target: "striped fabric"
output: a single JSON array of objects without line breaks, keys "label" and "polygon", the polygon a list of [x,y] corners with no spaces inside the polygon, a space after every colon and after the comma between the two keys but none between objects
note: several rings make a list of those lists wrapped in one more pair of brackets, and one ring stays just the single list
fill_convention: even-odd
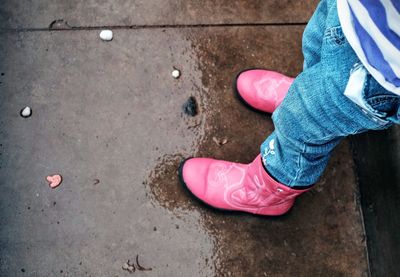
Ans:
[{"label": "striped fabric", "polygon": [[338,6],[338,13],[343,32],[360,60],[366,68],[379,83],[386,89],[400,96],[400,0],[337,0]]}]

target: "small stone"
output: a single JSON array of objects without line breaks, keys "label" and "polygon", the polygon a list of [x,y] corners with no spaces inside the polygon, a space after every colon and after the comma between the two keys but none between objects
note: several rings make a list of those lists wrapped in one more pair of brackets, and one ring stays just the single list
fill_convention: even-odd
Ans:
[{"label": "small stone", "polygon": [[31,116],[32,112],[31,108],[27,106],[28,107],[23,108],[20,112],[20,114],[22,117],[27,118]]},{"label": "small stone", "polygon": [[220,145],[219,142],[219,140],[215,137],[212,138],[214,142],[218,145]]},{"label": "small stone", "polygon": [[179,70],[175,69],[172,71],[172,77],[176,79],[178,79],[179,78],[181,74]]},{"label": "small stone", "polygon": [[212,138],[215,143],[219,146],[226,145],[224,144],[228,143],[228,139],[226,138],[219,139],[215,137]]},{"label": "small stone", "polygon": [[289,246],[288,245],[287,241],[285,239],[283,242],[285,247]]},{"label": "small stone", "polygon": [[130,273],[132,273],[136,271],[135,265],[133,264],[128,260],[127,262],[122,265],[122,269],[128,271]]},{"label": "small stone", "polygon": [[134,265],[130,263],[129,259],[127,262],[122,265],[122,269],[129,272],[130,273],[132,273],[136,271],[136,269]]},{"label": "small stone", "polygon": [[198,109],[197,102],[195,97],[191,96],[184,104],[182,108],[183,108],[184,113],[188,115],[193,117],[197,115],[198,113]]},{"label": "small stone", "polygon": [[102,30],[100,33],[100,38],[104,41],[111,41],[113,38],[113,32],[110,30]]}]

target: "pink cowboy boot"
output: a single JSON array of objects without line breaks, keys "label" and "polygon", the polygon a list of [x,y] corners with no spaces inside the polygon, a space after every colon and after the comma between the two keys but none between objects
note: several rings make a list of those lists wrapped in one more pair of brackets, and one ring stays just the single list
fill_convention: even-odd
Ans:
[{"label": "pink cowboy boot", "polygon": [[187,160],[181,165],[180,172],[181,179],[190,191],[199,199],[205,203],[215,208],[234,211],[240,211],[254,214],[275,216],[285,214],[293,205],[296,197],[309,189],[299,190],[292,189],[276,181],[267,173],[262,164],[261,156],[259,154],[251,164],[242,164],[206,158],[192,158]]},{"label": "pink cowboy boot", "polygon": [[287,93],[290,86],[293,82],[295,78],[288,77],[277,72],[259,69],[252,69],[241,72],[236,79],[236,88],[239,98],[249,106],[257,110],[268,113],[273,113],[283,100]]}]

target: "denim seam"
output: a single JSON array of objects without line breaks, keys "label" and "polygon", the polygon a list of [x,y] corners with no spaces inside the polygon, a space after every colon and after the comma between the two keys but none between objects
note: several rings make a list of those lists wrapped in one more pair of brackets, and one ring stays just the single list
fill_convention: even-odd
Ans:
[{"label": "denim seam", "polygon": [[[318,139],[319,141],[323,141],[323,143],[325,143],[329,141],[331,141],[336,137],[338,136],[336,135],[334,135],[330,134]],[[312,139],[310,138],[305,138],[305,143],[308,144],[312,143]],[[304,150],[305,152],[305,149]]]},{"label": "denim seam", "polygon": [[329,45],[336,46],[343,46],[347,44],[347,40],[344,35],[342,29],[343,28],[339,25],[340,26],[336,26],[328,28],[325,30],[323,40],[325,40]]},{"label": "denim seam", "polygon": [[379,122],[375,122],[377,123],[381,126],[383,126],[389,123],[390,122],[382,118],[386,116],[386,113],[379,112],[378,110],[374,109],[371,105],[366,99],[368,98],[366,95],[366,89],[365,89],[367,81],[367,77],[364,84],[364,88],[362,92],[362,97],[365,104],[370,110],[371,111],[365,111],[370,114],[365,114],[370,120],[371,118],[371,116],[373,121],[377,120]]},{"label": "denim seam", "polygon": [[397,99],[388,97],[382,97],[376,96],[380,98],[379,99],[371,98],[366,101],[368,101],[372,102],[369,104],[380,104],[388,102],[392,103],[393,102],[397,101]]},{"label": "denim seam", "polygon": [[302,150],[303,151],[299,152],[299,155],[297,161],[297,165],[298,169],[296,171],[295,177],[290,181],[289,185],[290,187],[293,186],[293,183],[298,180],[300,175],[301,169],[301,164],[302,154],[304,154],[306,149],[306,143],[304,143],[303,146]]}]

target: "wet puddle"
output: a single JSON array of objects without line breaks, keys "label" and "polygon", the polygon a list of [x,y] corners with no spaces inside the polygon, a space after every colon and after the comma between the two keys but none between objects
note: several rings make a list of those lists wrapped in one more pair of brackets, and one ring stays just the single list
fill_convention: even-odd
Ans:
[{"label": "wet puddle", "polygon": [[[355,179],[353,175],[351,155],[346,142],[339,147],[317,189],[304,195],[289,214],[276,218],[266,218],[238,213],[229,213],[216,211],[193,199],[180,183],[178,177],[178,166],[187,156],[180,154],[162,155],[144,183],[150,191],[150,196],[154,203],[171,211],[179,218],[187,216],[193,211],[201,212],[200,224],[214,239],[214,252],[210,259],[217,276],[362,276],[366,268],[364,248],[359,213],[354,202]],[[192,44],[193,58],[197,61],[201,76],[202,89],[197,89],[202,103],[200,107],[203,124],[204,136],[196,138],[193,156],[218,158],[246,163],[251,161],[258,153],[260,144],[273,129],[270,117],[256,113],[247,109],[234,97],[232,86],[235,75],[242,69],[254,67],[273,68],[294,77],[301,69],[301,41],[302,27],[286,27],[281,29],[275,28],[239,28],[204,30],[187,30],[185,34]]]}]

